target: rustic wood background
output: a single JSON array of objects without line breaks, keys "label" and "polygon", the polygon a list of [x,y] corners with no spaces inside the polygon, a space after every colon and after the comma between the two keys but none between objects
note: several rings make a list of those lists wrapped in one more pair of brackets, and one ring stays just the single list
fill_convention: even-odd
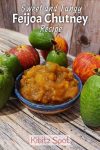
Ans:
[{"label": "rustic wood background", "polygon": [[[63,30],[61,34],[65,37],[68,42],[69,48],[69,53],[75,56],[80,52],[83,51],[90,51],[95,53],[99,53],[100,47],[100,19],[99,15],[100,11],[100,0],[0,0],[0,26],[1,28],[5,28],[13,30],[18,31],[27,35],[28,35],[32,28],[39,27],[41,24],[40,25],[36,23],[32,25],[26,26],[25,24],[17,24],[19,23],[13,24],[12,21],[12,14],[16,12],[20,15],[22,14],[21,9],[22,4],[29,6],[33,5],[38,6],[41,4],[47,6],[56,6],[57,4],[67,6],[82,6],[82,15],[88,15],[89,17],[88,24],[87,22],[86,26],[82,26],[81,24],[63,24]],[[45,14],[45,12],[39,12],[38,14],[34,13],[34,15],[42,14],[40,15],[44,16]],[[60,10],[59,10],[55,13],[58,15],[60,15]],[[48,26],[57,26],[57,24],[51,24]]]}]

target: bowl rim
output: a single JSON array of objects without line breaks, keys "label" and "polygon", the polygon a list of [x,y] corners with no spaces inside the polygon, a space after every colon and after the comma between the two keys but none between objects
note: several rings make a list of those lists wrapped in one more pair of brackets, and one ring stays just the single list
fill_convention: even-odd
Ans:
[{"label": "bowl rim", "polygon": [[22,72],[22,73],[18,75],[15,81],[15,94],[20,101],[31,108],[36,110],[47,111],[55,111],[60,109],[64,109],[67,108],[72,104],[79,98],[82,88],[82,83],[80,78],[74,73],[73,72],[74,77],[79,83],[78,84],[78,88],[79,90],[77,95],[73,98],[63,103],[54,105],[52,104],[39,104],[32,102],[31,102],[23,97],[20,93],[19,89],[18,89],[21,78],[24,72]]}]

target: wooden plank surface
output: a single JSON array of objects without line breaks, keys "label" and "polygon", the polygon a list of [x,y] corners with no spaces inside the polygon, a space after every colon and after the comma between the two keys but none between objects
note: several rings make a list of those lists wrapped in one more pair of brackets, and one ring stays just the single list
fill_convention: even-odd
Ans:
[{"label": "wooden plank surface", "polygon": [[4,18],[0,18],[0,28],[1,26],[1,22],[5,22],[4,23],[5,28],[11,29],[17,31],[19,30],[18,23],[14,24],[13,23],[12,18],[12,14],[16,12],[17,12],[16,5],[16,4],[15,0],[0,0],[0,2],[1,6],[0,6],[2,11],[3,17]]},{"label": "wooden plank surface", "polygon": [[50,5],[50,0],[31,0],[31,5],[34,7],[40,7],[42,4],[43,8],[42,9],[36,12],[34,10],[32,13],[33,16],[41,16],[42,18],[42,22],[40,23],[36,23],[32,24],[32,29],[36,28],[40,28],[42,24],[43,25],[48,26],[50,25],[46,23],[45,24],[44,17],[46,14],[47,13],[51,13],[48,11],[44,11],[44,7],[49,7]]},{"label": "wooden plank surface", "polygon": [[[39,150],[45,150],[49,149],[54,150],[86,150],[84,149],[93,150],[99,150],[100,146],[100,128],[98,129],[92,129],[85,126],[80,116],[79,105],[79,100],[72,108],[65,112],[57,115],[50,116],[39,114],[34,113],[30,111],[21,104],[20,103],[16,98],[10,98],[10,99],[6,107],[1,111],[0,112],[0,150],[4,149],[5,150],[11,150],[9,149],[16,150],[25,150],[29,149],[30,150],[34,149]],[[55,134],[60,135],[58,134],[70,135],[71,139],[71,146],[66,147],[62,146],[45,146],[35,147],[30,145],[29,142],[29,136],[32,135],[45,135],[43,134],[50,135]],[[13,31],[2,29],[0,29],[0,51],[3,50],[8,50],[8,49],[17,45],[25,43],[25,44],[29,44],[27,36],[21,34]]]},{"label": "wooden plank surface", "polygon": [[[25,12],[23,11],[22,7],[25,7],[26,9],[26,6],[29,7],[31,6],[31,0],[16,0],[16,7],[18,15],[22,15],[22,17]],[[30,23],[27,27],[26,24],[22,23],[17,25],[19,25],[19,32],[22,33],[26,34],[27,35],[31,32],[32,28],[32,27]],[[30,15],[31,15],[31,14],[30,13]]]},{"label": "wooden plank surface", "polygon": [[0,27],[4,28],[5,27],[4,22],[3,16],[2,5],[1,0],[0,2],[0,20],[3,20],[1,21],[0,22]]},{"label": "wooden plank surface", "polygon": [[[82,11],[81,15],[83,16],[87,16],[89,17],[88,20],[87,24],[84,26],[81,24],[74,24],[72,38],[70,53],[75,56],[79,53],[85,51],[90,51],[96,54],[98,54],[100,50],[100,41],[99,43],[100,39],[100,18],[98,14],[100,13],[100,1],[96,0],[77,0],[77,6],[82,6]],[[82,39],[84,40],[81,40],[81,38],[82,36],[83,37]]]}]

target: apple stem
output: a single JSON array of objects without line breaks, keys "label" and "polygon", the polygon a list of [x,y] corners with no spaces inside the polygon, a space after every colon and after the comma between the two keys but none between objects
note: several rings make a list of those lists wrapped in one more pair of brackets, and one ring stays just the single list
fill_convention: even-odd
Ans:
[{"label": "apple stem", "polygon": [[100,76],[100,68],[96,68],[95,71],[96,75]]},{"label": "apple stem", "polygon": [[53,49],[56,49],[56,45],[57,45],[56,41],[52,40],[51,41],[53,45]]},{"label": "apple stem", "polygon": [[52,40],[51,41],[53,45],[56,45],[57,44],[56,41]]},{"label": "apple stem", "polygon": [[59,56],[59,51],[57,50],[56,51],[56,52]]},{"label": "apple stem", "polygon": [[6,56],[10,57],[10,54],[7,52],[5,52]]}]

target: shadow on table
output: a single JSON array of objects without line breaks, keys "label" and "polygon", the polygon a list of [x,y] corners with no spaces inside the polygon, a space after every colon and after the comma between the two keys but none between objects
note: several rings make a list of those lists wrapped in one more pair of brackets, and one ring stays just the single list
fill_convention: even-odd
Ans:
[{"label": "shadow on table", "polygon": [[[48,122],[55,123],[65,123],[69,122],[69,123],[74,121],[75,120],[79,118],[80,122],[81,121],[80,114],[79,106],[77,105],[72,106],[70,109],[69,109],[66,111],[65,112],[53,115],[40,114],[33,112],[29,110],[33,115],[41,120],[45,121],[45,123],[46,121],[48,125]],[[83,123],[82,122],[84,130],[86,128],[88,128],[94,131],[95,132],[100,131],[100,127],[96,128],[94,128],[87,126]]]},{"label": "shadow on table", "polygon": [[100,131],[100,127],[94,127],[96,128],[90,127],[88,128],[90,128],[94,131],[97,131],[95,132]]},{"label": "shadow on table", "polygon": [[72,106],[72,107],[65,111],[65,112],[57,114],[51,115],[43,114],[39,114],[29,110],[33,115],[37,117],[41,120],[43,120],[49,122],[56,123],[60,123],[69,122],[74,120],[78,118],[79,118],[80,115],[79,108],[77,108],[74,106]]},{"label": "shadow on table", "polygon": [[20,103],[18,99],[14,97],[13,98],[12,96],[8,102],[5,107],[0,110],[0,116],[12,114],[16,113],[22,110],[23,108],[24,110],[24,106]]}]

